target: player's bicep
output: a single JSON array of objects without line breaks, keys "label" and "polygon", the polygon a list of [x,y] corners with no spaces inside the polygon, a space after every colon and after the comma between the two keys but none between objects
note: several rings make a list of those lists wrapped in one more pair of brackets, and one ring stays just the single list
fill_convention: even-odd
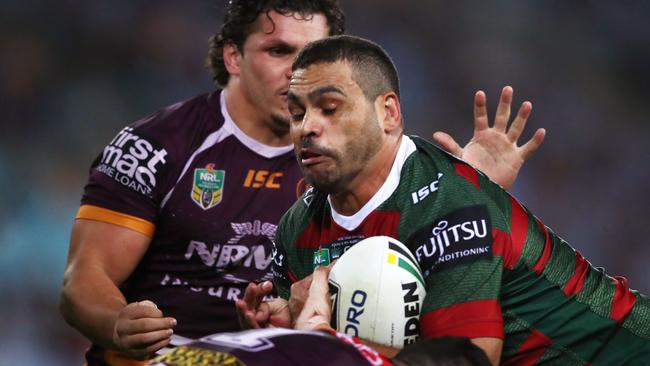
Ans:
[{"label": "player's bicep", "polygon": [[65,276],[66,280],[84,274],[104,274],[118,286],[131,274],[144,255],[149,246],[151,239],[150,237],[127,227],[105,222],[85,219],[76,219],[73,225],[67,266]]},{"label": "player's bicep", "polygon": [[482,337],[478,338],[472,338],[471,341],[485,352],[492,365],[498,365],[500,360],[501,353],[503,345],[503,340],[498,338],[488,337]]}]

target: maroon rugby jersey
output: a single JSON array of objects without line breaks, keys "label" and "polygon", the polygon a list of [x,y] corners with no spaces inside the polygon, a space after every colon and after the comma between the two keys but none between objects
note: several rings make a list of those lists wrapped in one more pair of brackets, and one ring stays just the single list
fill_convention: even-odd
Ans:
[{"label": "maroon rugby jersey", "polygon": [[204,337],[198,340],[185,340],[180,344],[159,351],[159,356],[151,362],[150,366],[195,365],[226,365],[237,366],[282,365],[287,366],[300,365],[320,366],[331,365],[354,366],[390,366],[394,364],[371,347],[365,345],[356,338],[333,331],[301,331],[279,328],[263,328],[231,333],[219,333]]},{"label": "maroon rugby jersey", "polygon": [[167,315],[179,320],[175,333],[194,338],[220,331],[230,331],[239,329],[233,300],[242,295],[247,282],[271,279],[271,244],[280,218],[300,194],[301,175],[291,146],[269,147],[246,136],[233,122],[226,110],[223,94],[216,92],[170,106],[123,129],[104,149],[93,164],[77,218],[103,221],[127,227],[150,236],[152,240],[149,249],[135,271],[120,288],[129,302],[150,299]]}]

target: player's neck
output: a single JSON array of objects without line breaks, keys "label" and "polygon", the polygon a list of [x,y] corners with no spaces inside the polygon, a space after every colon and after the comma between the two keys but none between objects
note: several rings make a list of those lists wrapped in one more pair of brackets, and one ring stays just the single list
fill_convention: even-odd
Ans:
[{"label": "player's neck", "polygon": [[402,134],[398,136],[390,138],[367,164],[361,172],[347,185],[346,189],[329,195],[332,207],[340,214],[347,216],[351,216],[358,212],[379,190],[385,182],[390,173],[402,141]]},{"label": "player's neck", "polygon": [[236,84],[230,83],[223,91],[225,94],[226,107],[234,123],[248,136],[265,145],[276,147],[291,145],[291,141],[288,129],[282,128],[273,128],[273,123],[270,116],[266,115],[262,116],[254,105],[246,98],[241,89]]}]

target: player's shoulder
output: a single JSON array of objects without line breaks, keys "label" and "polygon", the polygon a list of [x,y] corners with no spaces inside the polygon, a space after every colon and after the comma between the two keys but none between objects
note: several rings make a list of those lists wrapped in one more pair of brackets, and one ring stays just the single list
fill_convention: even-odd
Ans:
[{"label": "player's shoulder", "polygon": [[418,136],[409,136],[415,145],[418,152],[417,157],[422,164],[431,165],[435,166],[437,170],[444,173],[448,172],[453,173],[458,165],[466,166],[473,169],[470,165],[457,157],[443,150],[432,143]]},{"label": "player's shoulder", "polygon": [[174,183],[177,174],[183,167],[185,162],[198,148],[211,132],[218,129],[218,120],[219,110],[214,106],[219,106],[219,92],[198,96],[166,107],[123,128],[104,146],[91,166],[90,181],[95,185],[118,187],[149,197],[157,196]]},{"label": "player's shoulder", "polygon": [[318,190],[313,187],[309,187],[287,211],[280,220],[280,232],[285,240],[289,240],[295,236],[311,222],[315,220],[318,221],[320,217],[326,212],[325,208],[327,204],[327,194]]},{"label": "player's shoulder", "polygon": [[139,133],[155,137],[161,140],[170,139],[187,134],[195,134],[201,130],[218,128],[225,122],[220,111],[220,92],[216,91],[211,93],[199,95],[167,106],[136,121],[126,127]]},{"label": "player's shoulder", "polygon": [[[506,192],[495,183],[491,181],[489,177],[479,170],[475,168],[467,162],[447,152],[427,141],[418,137],[411,137],[417,147],[419,153],[419,157],[423,165],[435,166],[436,171],[448,177],[440,184],[458,188],[461,187],[469,188],[469,190],[476,189],[480,195],[485,194],[492,196]],[[454,177],[454,179],[449,179],[449,177]]]}]

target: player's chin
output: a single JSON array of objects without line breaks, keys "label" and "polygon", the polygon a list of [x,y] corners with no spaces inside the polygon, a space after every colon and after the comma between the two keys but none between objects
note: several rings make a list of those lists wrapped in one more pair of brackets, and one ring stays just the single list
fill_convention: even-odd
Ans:
[{"label": "player's chin", "polygon": [[271,119],[275,130],[277,130],[282,133],[284,134],[288,134],[290,129],[290,122],[288,114],[279,112],[275,112],[271,114]]},{"label": "player's chin", "polygon": [[303,175],[305,179],[309,184],[317,189],[317,190],[325,192],[335,192],[338,187],[338,180],[333,179],[331,172],[324,172],[322,171],[316,172],[317,169],[313,168],[310,170],[305,170],[303,167]]}]

